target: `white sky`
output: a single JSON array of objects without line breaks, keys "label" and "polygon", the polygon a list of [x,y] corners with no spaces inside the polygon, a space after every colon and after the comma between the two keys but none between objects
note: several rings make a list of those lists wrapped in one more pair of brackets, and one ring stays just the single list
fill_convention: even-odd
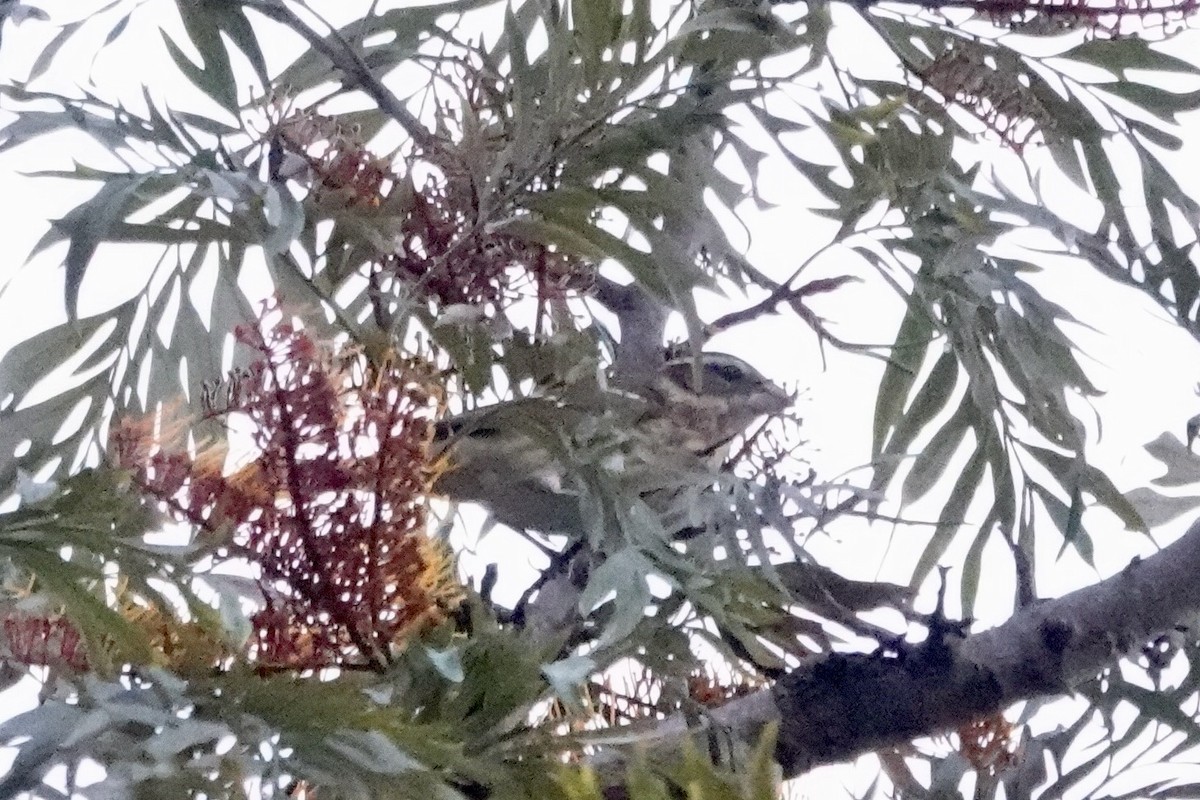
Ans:
[{"label": "white sky", "polygon": [[[1094,450],[1095,461],[1125,490],[1143,485],[1156,474],[1157,465],[1140,448],[1166,430],[1181,438],[1185,421],[1200,410],[1196,342],[1170,324],[1153,303],[1132,291],[1089,276],[1080,266],[1058,264],[1037,279],[1036,285],[1101,333],[1080,332],[1079,344],[1095,362],[1084,365],[1106,395],[1094,403],[1106,427]],[[881,362],[827,350],[828,368],[824,370],[814,339],[794,319],[780,315],[720,336],[711,346],[746,358],[779,382],[804,389],[802,407],[814,463],[826,477],[863,465],[869,457],[871,422]],[[0,230],[6,244],[0,279],[18,275],[15,285],[0,300],[0,349],[64,318],[61,307],[63,246],[55,248],[28,267],[17,269],[52,217],[61,216],[87,194],[61,181],[34,181],[18,173],[33,166],[67,168],[81,137],[61,136],[43,146],[0,155]],[[788,276],[801,259],[825,243],[833,227],[808,215],[807,208],[821,202],[789,179],[787,167],[767,168],[762,192],[779,207],[749,216],[749,259],[779,279]],[[903,580],[925,541],[922,533],[879,525],[841,527],[839,537],[814,544],[818,556],[852,577]],[[878,281],[850,285],[812,304],[835,324],[838,334],[851,341],[886,342],[892,338],[903,307]],[[1039,588],[1046,594],[1061,594],[1119,570],[1132,555],[1153,552],[1145,538],[1122,531],[1118,521],[1093,514],[1087,521],[1097,545],[1097,575],[1069,554],[1059,570],[1044,576]],[[162,52],[156,33],[131,31],[126,35],[155,42],[134,60],[105,56],[96,62],[97,75],[105,84],[130,87],[123,95],[136,97],[143,76],[165,74],[152,67],[152,51]],[[0,56],[0,75],[8,75],[40,48],[31,26],[7,27]],[[845,780],[860,792],[870,778],[870,771],[820,770],[801,783],[801,793],[833,798]],[[88,71],[91,48],[77,43],[54,72],[64,91]],[[1010,594],[998,579],[991,596],[982,595],[979,610],[982,624],[993,624],[1007,617]],[[817,274],[872,274],[850,257],[837,251],[825,257]],[[99,254],[96,268],[126,270],[140,254],[124,250]],[[833,52],[859,47],[862,30],[834,28]],[[714,316],[739,303],[703,297],[702,309]],[[490,561],[512,546],[498,533],[482,557]],[[1199,40],[1192,33],[1169,48],[1186,54]],[[914,517],[937,518],[935,502],[909,511]],[[1195,164],[1194,134],[1182,156]],[[1179,531],[1156,532],[1164,544]],[[1007,553],[989,552],[1007,566]],[[16,699],[8,692],[0,708]],[[1072,198],[1065,187],[1057,197]]]}]

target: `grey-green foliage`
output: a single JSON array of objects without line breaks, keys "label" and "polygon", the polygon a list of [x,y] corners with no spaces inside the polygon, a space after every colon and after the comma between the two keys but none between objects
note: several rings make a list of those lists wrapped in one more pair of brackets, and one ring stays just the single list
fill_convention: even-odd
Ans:
[{"label": "grey-green foliage", "polygon": [[[968,614],[977,592],[983,545],[993,534],[1005,537],[1034,567],[1034,521],[1044,517],[1089,562],[1092,544],[1081,514],[1086,502],[1109,508],[1131,529],[1146,531],[1145,523],[1107,477],[1086,462],[1085,427],[1075,418],[1069,401],[1097,395],[1066,332],[1073,315],[1033,290],[1020,274],[1041,271],[1033,254],[1022,261],[989,254],[1005,234],[1025,227],[1042,229],[1059,240],[1062,252],[1084,258],[1103,275],[1146,290],[1192,332],[1194,266],[1182,259],[1165,216],[1171,208],[1190,218],[1192,201],[1141,137],[1152,137],[1161,145],[1180,144],[1171,129],[1177,114],[1195,107],[1196,95],[1162,90],[1127,72],[1132,66],[1165,73],[1194,73],[1194,65],[1156,52],[1143,40],[1092,41],[1063,50],[1059,58],[1107,68],[1116,80],[1085,83],[1070,77],[1062,60],[1029,58],[1004,46],[1003,40],[973,40],[942,26],[913,26],[909,20],[880,19],[876,23],[915,72],[927,68],[931,60],[910,44],[915,37],[932,53],[969,53],[975,61],[995,59],[998,68],[973,72],[965,66],[962,82],[981,97],[975,108],[1010,100],[1009,111],[1023,110],[1066,176],[1104,201],[1104,217],[1098,230],[1082,230],[1042,206],[1024,202],[995,180],[986,192],[977,190],[978,170],[955,165],[932,133],[881,127],[872,117],[852,121],[861,128],[875,126],[874,157],[858,168],[865,178],[848,189],[826,189],[840,203],[866,208],[860,186],[874,187],[889,203],[904,210],[909,224],[896,239],[883,231],[858,251],[873,261],[897,264],[896,255],[915,254],[921,266],[912,272],[909,311],[897,337],[876,405],[874,449],[886,461],[873,480],[877,489],[891,483],[900,461],[952,400],[959,404],[914,459],[902,487],[901,502],[916,501],[936,485],[952,455],[971,434],[973,454],[953,487],[912,581],[920,583],[945,553],[971,501],[987,479],[992,505],[974,532],[974,542],[963,572],[962,599]],[[1102,143],[1114,139],[1133,147],[1144,175],[1144,202],[1152,210],[1154,243],[1137,239]],[[898,142],[912,151],[943,153],[939,167],[914,181],[911,166],[899,173]],[[961,130],[952,117],[918,105],[950,135]],[[870,94],[902,96],[905,87],[872,82]],[[1157,118],[1151,122],[1108,97],[1117,95]],[[920,365],[936,358],[936,365],[919,384]],[[1031,467],[1035,464],[1049,473],[1049,485]],[[1082,100],[1097,100],[1100,110],[1093,114]]]},{"label": "grey-green foliage", "polygon": [[[985,545],[998,535],[1011,545],[1021,588],[1033,591],[1038,536],[1092,559],[1089,507],[1104,506],[1135,530],[1151,524],[1088,459],[1085,427],[1074,415],[1096,392],[1070,338],[1071,310],[1042,296],[1025,278],[1040,269],[1036,252],[1002,248],[1011,233],[1038,228],[1101,275],[1145,292],[1195,335],[1200,284],[1189,251],[1200,231],[1200,209],[1159,155],[1185,146],[1175,123],[1200,97],[1157,87],[1157,75],[1195,77],[1196,67],[1137,38],[1079,37],[1084,18],[1048,32],[1024,19],[1019,31],[1062,46],[1054,58],[1027,56],[1002,29],[969,33],[936,16],[863,6],[854,11],[901,66],[896,78],[858,77],[854,55],[830,48],[833,20],[852,9],[827,4],[613,1],[495,3],[473,0],[371,11],[328,32],[278,0],[115,3],[62,25],[23,81],[5,79],[0,95],[19,114],[0,130],[0,150],[15,150],[64,130],[80,131],[130,165],[126,172],[77,166],[43,173],[96,185],[96,195],[54,223],[38,249],[64,244],[66,321],[14,347],[0,359],[0,486],[16,487],[20,469],[65,475],[99,456],[108,420],[182,399],[192,407],[224,373],[228,332],[257,314],[237,281],[261,259],[274,289],[328,331],[370,345],[423,331],[454,369],[456,385],[475,395],[563,377],[563,365],[598,364],[612,333],[553,308],[554,337],[504,336],[496,324],[446,325],[411,286],[371,284],[367,268],[407,208],[337,208],[271,175],[267,104],[350,99],[328,117],[364,141],[416,141],[427,158],[438,140],[458,153],[476,191],[470,229],[514,236],[591,263],[617,262],[652,296],[681,315],[693,340],[705,337],[693,293],[724,280],[755,290],[778,290],[730,241],[724,215],[758,199],[757,174],[768,154],[779,157],[828,201],[816,212],[839,223],[832,245],[860,255],[907,304],[878,389],[873,426],[873,478],[848,508],[893,514],[938,497],[940,512],[909,582],[917,589],[964,535],[971,541],[955,578],[968,613],[980,588]],[[394,675],[344,694],[305,687],[295,715],[269,713],[269,686],[230,677],[229,695],[261,709],[237,718],[221,694],[147,677],[161,691],[84,687],[73,705],[55,701],[4,725],[6,738],[39,728],[9,781],[37,782],[52,753],[96,757],[110,766],[109,787],[235,797],[248,777],[300,776],[341,787],[347,796],[451,795],[476,780],[505,796],[551,796],[520,759],[555,747],[515,723],[540,700],[583,680],[578,654],[531,653],[481,612],[487,633],[409,651]],[[634,503],[614,535],[579,604],[600,633],[596,667],[632,653],[664,673],[686,662],[690,635],[769,663],[800,637],[828,647],[830,629],[788,611],[797,601],[836,619],[839,602],[800,597],[779,571],[748,569],[773,557],[774,533],[825,523],[824,487],[818,480],[701,478],[695,503],[716,524],[683,555]],[[132,628],[106,608],[105,576],[129,578],[143,598],[157,592],[149,574],[188,589],[161,554],[147,555],[106,527],[85,543],[77,535],[104,515],[67,525],[78,509],[34,504],[0,521],[0,544],[14,569],[28,573],[121,663],[147,660]],[[183,26],[161,36],[175,75],[148,76],[143,110],[122,107],[97,85],[64,96],[40,81],[92,33],[114,54],[147,46],[125,34],[151,7],[175,9]],[[1085,228],[957,159],[957,144],[986,130],[1015,146],[1046,148],[1062,174],[1101,201],[1100,223]],[[158,246],[162,256],[112,309],[89,305],[89,285],[116,280],[94,256],[120,242]],[[116,699],[140,708],[180,746],[152,751],[115,715],[92,743],[70,738],[72,725]],[[1119,697],[1191,739],[1193,720],[1176,713],[1188,694],[1137,691],[1130,683]],[[269,42],[285,26],[303,35],[308,47],[288,64],[272,64]],[[1122,184],[1110,153],[1116,141],[1137,159],[1141,185]],[[352,699],[364,709],[346,729],[315,724]],[[240,589],[213,576],[231,635]],[[41,524],[38,548],[11,549],[32,518]],[[255,745],[277,734],[289,757],[255,754]],[[60,504],[108,490],[70,482]],[[577,776],[554,785],[571,797],[593,796]],[[792,307],[826,341],[828,333],[798,299]],[[1054,753],[1077,729],[1029,745]],[[1085,82],[1070,66],[1100,67],[1110,78]],[[648,576],[667,577],[671,594],[653,598]],[[26,401],[43,379],[58,388],[47,400]],[[644,774],[634,796],[666,796]],[[214,740],[228,734],[239,744],[217,759]],[[163,712],[195,707],[194,727]],[[1116,682],[1090,700],[1111,709]],[[486,15],[485,36],[468,33],[477,15]],[[198,91],[190,98],[169,88],[182,80]],[[802,542],[787,536],[793,557],[805,559]],[[820,156],[805,145],[815,135],[827,146]],[[1133,208],[1150,216],[1144,235]],[[83,363],[61,368],[82,347]],[[413,113],[435,126],[415,129]]]}]

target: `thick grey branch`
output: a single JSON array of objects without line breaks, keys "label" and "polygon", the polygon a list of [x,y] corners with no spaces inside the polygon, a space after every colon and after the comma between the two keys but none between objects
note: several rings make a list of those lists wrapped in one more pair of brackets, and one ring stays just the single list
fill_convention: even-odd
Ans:
[{"label": "thick grey branch", "polygon": [[[822,764],[848,760],[860,754],[949,730],[1022,700],[1068,692],[1156,636],[1173,628],[1200,611],[1200,520],[1177,542],[1152,557],[1135,561],[1111,578],[1056,599],[1041,601],[1021,610],[1001,626],[963,638],[931,636],[931,643],[903,649],[899,655],[836,654],[810,660],[766,689],[714,710],[705,724],[720,726],[742,741],[754,741],[770,721],[781,723],[776,755],[786,777],[794,777]],[[660,753],[677,752],[682,737],[694,733],[680,717],[667,720],[642,742]],[[599,759],[606,777],[622,774],[609,753]]]},{"label": "thick grey branch", "polygon": [[613,370],[615,386],[635,392],[650,383],[657,374],[663,362],[663,334],[669,311],[635,284],[625,285],[600,277],[594,292],[595,299],[617,317],[620,325],[620,341]]}]

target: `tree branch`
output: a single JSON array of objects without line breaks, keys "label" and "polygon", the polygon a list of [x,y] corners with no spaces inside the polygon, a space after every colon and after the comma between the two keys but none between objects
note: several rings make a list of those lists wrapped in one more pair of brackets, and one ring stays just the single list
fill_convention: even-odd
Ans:
[{"label": "tree branch", "polygon": [[652,381],[663,363],[663,334],[669,311],[635,284],[623,285],[599,276],[594,292],[594,298],[617,318],[620,326],[620,339],[615,356],[613,372],[615,386],[637,392]]},{"label": "tree branch", "polygon": [[[1096,4],[1079,5],[1068,3],[1053,3],[1042,0],[896,0],[907,5],[914,5],[926,10],[939,10],[949,8],[969,9],[981,14],[999,18],[1024,15],[1031,12],[1050,19],[1058,18],[1099,20],[1105,17],[1138,16],[1144,18],[1152,13],[1159,18],[1172,13],[1181,15],[1190,14],[1194,10],[1188,0],[1175,0],[1167,5],[1148,7],[1140,13],[1118,2],[1106,5]],[[860,0],[859,6],[866,10],[881,0]],[[794,0],[769,0],[772,5],[790,4]]]},{"label": "tree branch", "polygon": [[436,143],[436,138],[404,105],[402,101],[377,78],[355,49],[331,25],[329,37],[324,37],[307,25],[279,0],[242,0],[243,4],[284,25],[298,34],[315,50],[325,56],[337,69],[341,70],[350,84],[360,89],[372,99],[384,113],[399,123],[419,146],[428,149]]},{"label": "tree branch", "polygon": [[[1018,701],[1066,693],[1160,634],[1172,630],[1200,609],[1200,520],[1180,539],[1151,558],[1136,559],[1119,573],[1095,585],[1023,608],[1001,626],[963,638],[933,634],[921,645],[902,648],[898,654],[833,654],[809,660],[768,688],[718,707],[698,726],[689,727],[682,714],[666,720],[638,741],[656,754],[677,753],[683,738],[716,727],[742,741],[755,741],[769,722],[781,723],[775,754],[785,777],[795,777],[819,765],[845,761],[858,755],[953,729],[982,716],[996,713]],[[623,757],[603,750],[594,761],[604,780],[616,786],[624,775]]]}]

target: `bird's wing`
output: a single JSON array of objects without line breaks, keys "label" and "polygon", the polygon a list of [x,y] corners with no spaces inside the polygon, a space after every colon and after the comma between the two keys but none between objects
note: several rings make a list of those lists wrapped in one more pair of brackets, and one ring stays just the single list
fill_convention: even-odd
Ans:
[{"label": "bird's wing", "polygon": [[531,398],[502,403],[441,421],[437,427],[431,452],[445,461],[433,490],[457,500],[476,502],[486,507],[498,521],[513,528],[577,535],[585,530],[581,502],[585,480],[582,476],[595,453],[588,450],[589,440],[603,438],[606,424],[614,431],[620,426],[616,420],[549,398]]}]

